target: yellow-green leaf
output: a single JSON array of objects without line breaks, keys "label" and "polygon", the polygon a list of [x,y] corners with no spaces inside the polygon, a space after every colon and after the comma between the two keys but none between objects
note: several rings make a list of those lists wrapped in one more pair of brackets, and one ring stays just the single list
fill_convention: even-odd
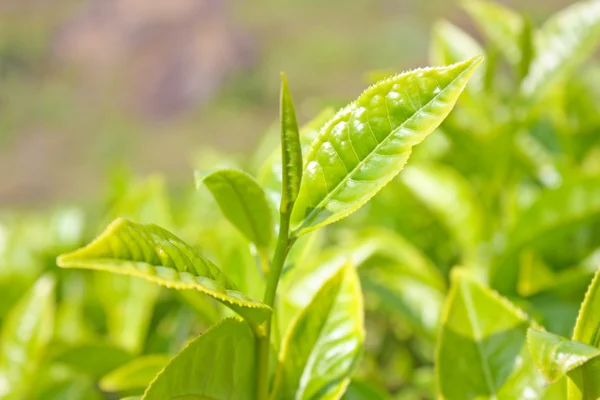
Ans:
[{"label": "yellow-green leaf", "polygon": [[481,61],[481,56],[450,66],[414,70],[388,78],[370,87],[354,102],[337,113],[322,129],[306,155],[301,187],[291,218],[293,234],[297,236],[339,220],[361,207],[396,175],[406,163],[412,148],[423,140],[441,123],[451,110],[474,70]]},{"label": "yellow-green leaf", "polygon": [[300,187],[302,175],[302,154],[299,130],[292,98],[290,93],[286,76],[282,72],[281,76],[282,80],[281,86],[280,105],[281,133],[282,159],[282,195],[280,208],[283,213],[289,213],[298,195]]},{"label": "yellow-green leaf", "polygon": [[535,44],[535,55],[532,61],[528,74],[522,82],[521,91],[525,97],[532,97],[541,93],[574,68],[593,52],[600,37],[600,0],[590,0],[576,3],[560,11],[548,20],[542,27],[538,33]]},{"label": "yellow-green leaf", "polygon": [[436,372],[440,397],[448,400],[469,398],[486,399],[512,399],[539,398],[543,391],[544,379],[536,369],[526,343],[526,332],[530,325],[527,316],[504,298],[468,277],[465,272],[459,269],[452,272],[452,284],[442,319],[442,326],[436,356]]},{"label": "yellow-green leaf", "polygon": [[345,389],[348,378],[359,357],[364,339],[363,312],[362,296],[358,277],[354,266],[347,264],[323,285],[306,308],[298,315],[285,336],[279,358],[274,388],[271,399],[304,399],[325,398],[332,399],[339,398]]},{"label": "yellow-green leaf", "polygon": [[255,392],[255,350],[253,334],[245,322],[234,319],[226,319],[211,328],[188,344],[156,377],[150,385],[143,396],[143,400],[173,400],[177,399],[214,400],[252,399]]},{"label": "yellow-green leaf", "polygon": [[7,400],[19,400],[30,398],[31,391],[35,386],[31,384],[36,381],[36,372],[42,367],[41,363],[47,346],[52,338],[54,318],[54,299],[55,279],[48,275],[44,275],[36,281],[32,288],[13,306],[3,321],[2,328],[0,332],[0,398]]},{"label": "yellow-green leaf", "polygon": [[554,383],[571,371],[583,365],[583,364],[600,355],[600,349],[550,333],[538,329],[530,328],[527,335],[528,345],[536,365],[549,383]]},{"label": "yellow-green leaf", "polygon": [[95,240],[86,246],[73,252],[59,256],[57,260],[58,265],[64,268],[80,268],[105,271],[125,275],[139,277],[166,287],[178,289],[194,289],[211,296],[240,314],[258,331],[262,332],[262,326],[271,314],[271,309],[262,303],[252,299],[237,290],[236,286],[210,261],[199,254],[196,250],[168,231],[153,224],[144,225],[135,223],[122,219],[117,219]]},{"label": "yellow-green leaf", "polygon": [[128,363],[121,366],[113,370],[100,379],[99,385],[102,390],[108,392],[122,392],[137,389],[145,389],[155,377],[170,361],[172,357],[165,355],[154,354],[141,356]]},{"label": "yellow-green leaf", "polygon": [[212,193],[225,217],[250,241],[260,248],[266,248],[270,245],[273,232],[272,217],[271,210],[264,191],[252,176],[240,170],[228,169],[219,170],[203,173],[197,171],[195,174],[197,187],[204,184]]}]

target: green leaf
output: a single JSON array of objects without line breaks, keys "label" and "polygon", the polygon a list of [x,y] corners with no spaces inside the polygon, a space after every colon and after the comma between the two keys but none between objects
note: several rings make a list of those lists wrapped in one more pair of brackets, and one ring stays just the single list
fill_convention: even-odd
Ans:
[{"label": "green leaf", "polygon": [[483,238],[485,217],[479,200],[470,183],[457,172],[450,167],[431,165],[408,166],[402,173],[400,177],[409,190],[429,208],[433,211],[454,237],[462,251],[464,261],[468,263],[475,259],[478,246]]},{"label": "green leaf", "polygon": [[361,207],[394,177],[402,169],[410,154],[412,147],[424,140],[447,116],[477,65],[483,60],[480,56],[451,66],[416,70],[388,78],[370,87],[354,102],[337,113],[322,129],[306,155],[301,187],[291,218],[293,235],[298,236],[341,219]]},{"label": "green leaf", "polygon": [[336,398],[343,393],[342,384],[345,389],[345,383],[358,359],[364,340],[363,311],[362,297],[358,278],[354,266],[346,264],[330,279],[320,289],[306,308],[298,315],[285,336],[279,358],[272,399],[293,399]]},{"label": "green leaf", "polygon": [[524,27],[524,19],[516,12],[497,2],[478,0],[468,0],[463,2],[465,10],[469,13],[485,36],[491,43],[493,47],[503,52],[507,60],[513,65],[519,65],[522,59],[521,48],[521,37]]},{"label": "green leaf", "polygon": [[34,389],[32,385],[35,379],[47,346],[52,338],[54,318],[54,298],[55,282],[54,278],[48,275],[44,275],[36,281],[32,288],[21,297],[17,303],[13,306],[4,320],[0,334],[0,398],[7,400],[18,400],[29,398],[30,391]]},{"label": "green leaf", "polygon": [[70,368],[75,372],[88,375],[94,378],[99,378],[114,369],[128,362],[132,359],[132,355],[125,350],[112,344],[94,343],[75,346],[66,349],[51,357],[50,362]]},{"label": "green leaf", "polygon": [[600,0],[589,0],[576,3],[558,12],[543,25],[536,38],[535,55],[532,61],[529,72],[523,81],[521,87],[522,94],[526,97],[532,97],[542,93],[576,67],[592,53],[600,37]]},{"label": "green leaf", "polygon": [[254,329],[262,332],[262,326],[271,314],[271,309],[264,304],[250,298],[238,291],[233,283],[211,262],[202,256],[193,248],[168,231],[153,224],[144,225],[117,218],[96,240],[86,246],[73,252],[59,256],[56,263],[62,268],[80,268],[112,272],[119,274],[139,277],[166,287],[182,290],[193,289],[211,296],[240,314],[250,322]]},{"label": "green leaf", "polygon": [[281,95],[280,105],[282,160],[282,195],[280,208],[282,213],[290,213],[299,191],[302,177],[302,153],[299,130],[292,98],[289,90],[286,76],[282,72]]},{"label": "green leaf", "polygon": [[160,373],[150,385],[144,395],[143,400],[195,399],[200,400],[215,400],[248,399],[255,390],[254,337],[247,324],[235,319],[225,319],[188,344]]},{"label": "green leaf", "polygon": [[468,398],[487,399],[508,399],[539,398],[544,384],[543,378],[534,367],[532,358],[526,344],[526,332],[530,325],[526,315],[504,298],[466,276],[464,271],[457,269],[452,272],[452,284],[442,319],[442,327],[436,355],[436,372],[440,397],[451,400]]},{"label": "green leaf", "polygon": [[260,248],[267,248],[271,242],[273,230],[271,211],[264,191],[254,178],[242,171],[230,169],[224,169],[215,171],[203,173],[197,171],[195,174],[197,187],[204,183],[212,193],[225,217],[250,241]]},{"label": "green leaf", "polygon": [[[572,339],[593,347],[597,349],[600,348],[600,270],[598,270],[595,275],[589,287],[579,312],[574,330]],[[596,357],[583,367],[573,372],[570,377],[567,388],[569,400],[596,398],[600,397],[600,386],[597,378],[600,373],[600,360]]]},{"label": "green leaf", "polygon": [[530,328],[527,335],[528,345],[536,365],[549,383],[555,383],[569,372],[581,366],[590,360],[600,355],[600,349],[550,333],[538,329]]},{"label": "green leaf", "polygon": [[501,256],[492,266],[490,273],[491,286],[504,293],[515,293],[518,279],[518,264],[515,260],[516,255],[525,247],[538,242],[551,233],[589,222],[600,214],[600,179],[592,177],[579,180],[566,184],[555,190],[549,190],[543,193],[533,205],[517,219],[518,221],[508,234],[509,241],[506,249]]},{"label": "green leaf", "polygon": [[361,381],[352,379],[348,387],[346,392],[343,397],[343,400],[389,400],[392,398],[384,390],[374,385],[370,382]]},{"label": "green leaf", "polygon": [[165,355],[145,355],[134,360],[113,370],[102,378],[99,383],[100,388],[104,391],[109,392],[122,392],[137,389],[142,389],[146,388],[160,371],[168,364],[172,357]]},{"label": "green leaf", "polygon": [[[447,21],[443,20],[438,22],[433,26],[430,50],[430,61],[435,65],[447,65],[459,62],[463,60],[471,58],[484,53],[484,51],[480,44],[471,36],[466,32],[457,26]],[[483,78],[482,71],[479,70],[474,73],[465,92],[476,92],[481,90],[483,85]]]}]

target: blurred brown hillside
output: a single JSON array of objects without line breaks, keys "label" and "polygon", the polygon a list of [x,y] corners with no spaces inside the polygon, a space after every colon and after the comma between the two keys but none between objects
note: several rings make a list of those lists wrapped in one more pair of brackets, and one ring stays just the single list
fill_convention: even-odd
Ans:
[{"label": "blurred brown hillside", "polygon": [[[84,199],[99,193],[112,164],[126,165],[141,173],[162,172],[173,182],[190,184],[194,149],[207,145],[234,152],[250,151],[262,133],[277,117],[278,71],[286,71],[303,121],[316,113],[323,104],[339,104],[356,95],[364,85],[363,74],[370,69],[389,68],[405,69],[427,63],[428,33],[433,21],[444,17],[468,29],[472,27],[456,1],[442,0],[306,0],[292,1],[270,0],[177,0],[161,1],[127,0],[1,0],[0,5],[0,172],[0,205],[17,206],[41,205],[50,202]],[[569,2],[565,0],[505,1],[539,21]]]}]

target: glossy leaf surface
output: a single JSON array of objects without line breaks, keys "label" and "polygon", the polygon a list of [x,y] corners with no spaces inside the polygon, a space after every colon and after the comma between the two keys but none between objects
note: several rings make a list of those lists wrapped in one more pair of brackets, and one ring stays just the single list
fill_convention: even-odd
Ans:
[{"label": "glossy leaf surface", "polygon": [[488,399],[510,399],[537,398],[541,396],[544,380],[535,367],[526,342],[526,332],[530,325],[526,316],[506,299],[468,277],[464,271],[454,270],[452,276],[452,284],[442,319],[442,328],[436,356],[436,373],[441,397],[447,399],[463,399],[467,398]]},{"label": "glossy leaf surface", "polygon": [[351,265],[346,265],[324,284],[306,308],[298,315],[285,336],[279,358],[273,393],[270,399],[312,399],[321,396],[328,398],[339,398],[344,391],[338,392],[334,389],[343,383],[349,375],[358,359],[364,339],[362,294],[355,268]]},{"label": "glossy leaf surface", "polygon": [[522,82],[521,91],[525,96],[530,97],[539,94],[557,80],[564,77],[566,73],[575,67],[594,51],[600,37],[600,0],[589,0],[576,3],[558,12],[544,24],[538,34],[535,48],[536,54],[532,61],[529,73]]},{"label": "glossy leaf surface", "polygon": [[3,321],[2,328],[0,332],[0,398],[8,400],[18,400],[29,398],[35,380],[35,376],[41,366],[40,364],[53,333],[54,311],[54,296],[55,280],[50,276],[46,275],[38,279],[33,286],[11,309]]},{"label": "glossy leaf surface", "polygon": [[452,66],[415,70],[388,78],[368,88],[356,101],[340,111],[323,127],[307,153],[300,192],[292,214],[292,228],[295,235],[302,234],[339,220],[359,208],[373,196],[401,170],[409,157],[412,147],[424,140],[443,120],[451,110],[470,77],[482,58],[478,57]]},{"label": "glossy leaf surface", "polygon": [[290,93],[286,76],[282,74],[280,102],[281,135],[282,151],[282,189],[281,212],[289,213],[298,195],[300,187],[302,175],[302,151],[300,141],[300,135],[293,101]]},{"label": "glossy leaf surface", "polygon": [[155,377],[170,361],[172,357],[165,355],[145,355],[137,358],[128,363],[123,365],[118,368],[113,370],[100,379],[99,385],[102,390],[108,392],[119,392],[128,391],[134,389],[144,389],[152,382]]},{"label": "glossy leaf surface", "polygon": [[196,182],[198,187],[203,184],[211,191],[221,210],[228,220],[258,247],[264,248],[268,247],[271,241],[273,230],[271,211],[264,191],[254,178],[242,171],[230,169],[224,169],[205,173],[195,172]]},{"label": "glossy leaf surface", "polygon": [[147,389],[144,395],[143,400],[159,400],[180,399],[215,400],[252,399],[255,389],[254,336],[245,322],[234,319],[225,319],[188,344],[160,373]]},{"label": "glossy leaf surface", "polygon": [[579,367],[590,360],[600,355],[600,349],[550,333],[536,329],[530,328],[527,335],[529,347],[536,365],[549,383],[555,383],[569,372],[574,369]]},{"label": "glossy leaf surface", "polygon": [[193,248],[168,231],[152,224],[146,225],[138,224],[118,218],[95,240],[87,246],[73,252],[60,256],[57,261],[58,265],[64,268],[81,268],[105,271],[142,278],[166,287],[178,289],[194,289],[211,296],[237,312],[256,326],[263,324],[271,312],[270,308],[259,302],[251,299],[237,290],[227,277],[211,262],[202,256]]}]

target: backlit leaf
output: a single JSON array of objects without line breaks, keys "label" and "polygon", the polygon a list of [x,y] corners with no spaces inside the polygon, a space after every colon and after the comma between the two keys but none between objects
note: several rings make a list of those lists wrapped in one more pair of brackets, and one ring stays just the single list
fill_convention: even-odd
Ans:
[{"label": "backlit leaf", "polygon": [[242,171],[230,169],[223,169],[206,173],[196,172],[196,183],[198,187],[203,184],[211,191],[225,217],[252,242],[258,247],[267,248],[271,241],[273,230],[271,211],[264,191],[254,178]]},{"label": "backlit leaf", "polygon": [[600,349],[550,333],[536,329],[530,328],[527,336],[529,347],[536,365],[549,383],[555,383],[567,373],[579,367],[588,361],[600,355]]},{"label": "backlit leaf", "polygon": [[123,365],[118,368],[113,370],[102,378],[99,383],[100,388],[104,391],[109,392],[121,392],[136,389],[143,389],[147,387],[155,377],[170,361],[172,357],[165,355],[145,355],[137,358],[128,363]]},{"label": "backlit leaf", "polygon": [[[598,270],[595,275],[588,289],[578,315],[572,338],[575,341],[580,342],[598,349],[600,348],[600,270]],[[591,361],[587,362],[584,366],[572,372],[567,387],[569,400],[576,400],[596,398],[600,398],[600,385],[598,379],[600,372],[600,359],[594,357]]]},{"label": "backlit leaf", "polygon": [[526,315],[504,298],[466,276],[466,272],[459,269],[452,272],[452,284],[442,319],[442,327],[436,357],[436,372],[440,397],[448,400],[469,398],[486,399],[514,399],[539,398],[543,390],[544,380],[535,367],[526,343],[526,332],[530,325]]},{"label": "backlit leaf", "polygon": [[590,0],[576,3],[560,11],[548,20],[542,27],[538,33],[535,44],[535,56],[530,67],[529,73],[522,82],[521,91],[527,97],[538,95],[558,80],[562,78],[593,52],[600,37],[600,0]]},{"label": "backlit leaf", "polygon": [[58,265],[64,268],[80,268],[105,271],[142,278],[166,287],[178,289],[195,289],[216,299],[246,318],[257,330],[266,321],[272,311],[269,307],[244,295],[230,281],[215,265],[173,234],[155,225],[142,225],[118,218],[95,240],[87,246],[68,254],[61,255],[57,260]]},{"label": "backlit leaf", "polygon": [[482,58],[478,57],[450,66],[415,70],[388,78],[370,87],[354,102],[337,113],[335,117],[325,124],[307,152],[300,191],[292,213],[292,222],[293,235],[299,235],[329,224],[346,216],[361,207],[396,175],[406,163],[412,148],[423,140],[441,123],[451,110],[470,77]]},{"label": "backlit leaf", "polygon": [[164,368],[150,385],[143,396],[144,400],[194,399],[201,400],[218,400],[251,399],[255,391],[254,337],[247,324],[235,319],[225,319],[192,341]]},{"label": "backlit leaf", "polygon": [[29,398],[34,386],[36,372],[42,367],[40,364],[47,346],[52,337],[54,318],[54,299],[55,279],[48,275],[44,275],[36,281],[32,288],[21,297],[17,303],[13,306],[4,320],[0,334],[0,398],[7,400],[20,400]]},{"label": "backlit leaf", "polygon": [[282,74],[281,92],[280,99],[280,106],[282,158],[282,187],[281,212],[289,213],[298,195],[300,187],[302,175],[302,154],[299,130],[292,98],[290,93],[286,76]]},{"label": "backlit leaf", "polygon": [[285,336],[279,358],[272,399],[294,399],[335,398],[339,398],[344,391],[347,379],[358,359],[364,339],[362,294],[354,265],[347,264],[323,285],[306,308],[298,315]]}]

